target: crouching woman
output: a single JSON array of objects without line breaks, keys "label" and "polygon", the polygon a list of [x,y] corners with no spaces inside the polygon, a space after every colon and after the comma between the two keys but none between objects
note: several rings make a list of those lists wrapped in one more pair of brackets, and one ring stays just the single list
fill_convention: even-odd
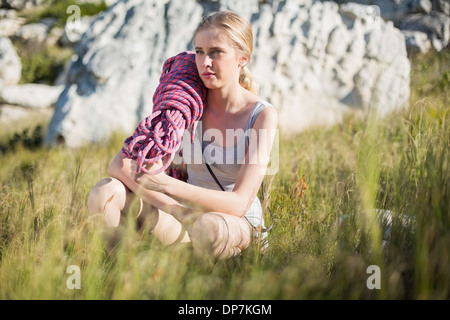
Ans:
[{"label": "crouching woman", "polygon": [[[155,236],[167,245],[179,242],[190,242],[197,254],[211,256],[218,259],[226,259],[237,255],[251,244],[255,228],[263,226],[263,214],[257,194],[268,167],[278,121],[277,113],[274,107],[257,96],[253,87],[251,75],[247,68],[253,50],[253,35],[249,22],[233,12],[226,11],[213,14],[203,19],[194,33],[195,61],[199,76],[207,89],[204,111],[200,123],[196,129],[194,143],[186,145],[194,150],[202,150],[202,163],[193,159],[195,152],[183,152],[188,178],[187,182],[176,179],[163,172],[159,174],[136,173],[137,163],[119,152],[111,162],[108,173],[112,177],[101,180],[91,191],[88,200],[88,207],[91,213],[102,215],[106,224],[111,227],[117,227],[135,197],[139,197],[141,202],[139,216],[150,220],[149,227]],[[163,165],[158,162],[145,169],[152,171]]]}]

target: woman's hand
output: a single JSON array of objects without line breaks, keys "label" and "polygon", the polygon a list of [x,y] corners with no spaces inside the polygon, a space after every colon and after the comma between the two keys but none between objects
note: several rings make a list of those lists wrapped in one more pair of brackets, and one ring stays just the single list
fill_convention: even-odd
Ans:
[{"label": "woman's hand", "polygon": [[[154,191],[162,192],[163,188],[167,182],[169,177],[164,171],[158,174],[145,173],[141,171],[140,173],[136,173],[138,167],[136,161],[132,159],[131,164],[131,177],[141,186],[146,189]],[[160,160],[155,163],[145,165],[145,169],[151,172],[160,169],[163,165],[162,160]]]}]

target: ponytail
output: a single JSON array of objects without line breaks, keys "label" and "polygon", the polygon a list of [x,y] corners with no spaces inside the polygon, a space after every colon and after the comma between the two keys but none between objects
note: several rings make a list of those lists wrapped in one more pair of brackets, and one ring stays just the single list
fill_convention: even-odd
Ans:
[{"label": "ponytail", "polygon": [[251,73],[247,67],[248,66],[245,66],[241,68],[239,79],[239,84],[244,88],[255,94],[257,94],[257,89],[256,84]]}]

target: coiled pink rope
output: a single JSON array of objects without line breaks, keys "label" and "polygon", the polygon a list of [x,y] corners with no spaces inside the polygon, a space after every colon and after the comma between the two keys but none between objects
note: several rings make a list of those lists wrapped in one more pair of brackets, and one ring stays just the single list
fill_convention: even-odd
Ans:
[{"label": "coiled pink rope", "polygon": [[[194,141],[194,135],[197,124],[203,113],[204,103],[206,96],[206,88],[199,76],[195,61],[195,53],[186,51],[168,59],[164,63],[160,82],[153,96],[153,110],[151,115],[141,121],[132,135],[125,140],[121,151],[124,156],[137,161],[137,174],[141,171],[151,174],[161,173],[168,168],[180,147],[183,133],[192,126],[191,140]],[[163,158],[163,167],[150,172],[143,167],[147,164],[156,162]]]}]

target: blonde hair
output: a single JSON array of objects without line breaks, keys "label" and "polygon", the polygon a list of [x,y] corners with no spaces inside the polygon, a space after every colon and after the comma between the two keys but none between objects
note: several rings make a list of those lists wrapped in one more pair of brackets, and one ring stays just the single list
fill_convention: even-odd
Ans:
[{"label": "blonde hair", "polygon": [[[251,26],[248,21],[232,11],[220,11],[203,18],[194,33],[194,39],[197,33],[205,29],[212,28],[218,28],[226,32],[230,41],[230,44],[244,56],[248,59],[247,65],[250,61],[253,49],[253,34]],[[256,93],[256,86],[252,76],[247,66],[243,66],[240,71],[239,82],[241,86],[253,93]]]}]

